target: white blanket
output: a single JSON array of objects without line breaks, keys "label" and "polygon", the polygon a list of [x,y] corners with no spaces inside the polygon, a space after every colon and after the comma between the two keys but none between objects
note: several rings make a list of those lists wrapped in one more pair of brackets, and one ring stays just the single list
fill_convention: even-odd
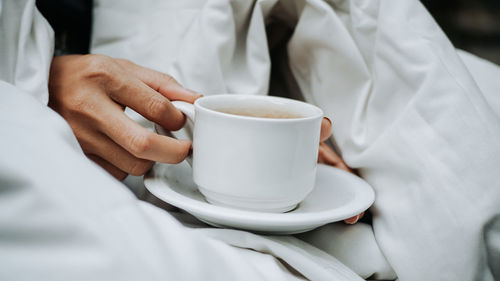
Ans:
[{"label": "white blanket", "polygon": [[411,1],[259,1],[256,5],[249,1],[96,1],[93,51],[132,59],[138,63],[171,73],[187,86],[208,94],[224,92],[267,93],[271,71],[265,26],[269,24],[278,41],[268,43],[279,49],[281,39],[291,38],[287,46],[288,58],[280,67],[284,88],[298,82],[301,91],[287,90],[323,107],[334,122],[335,139],[349,164],[359,168],[364,176],[376,189],[374,232],[366,225],[350,226],[330,225],[301,237],[315,247],[293,237],[264,237],[241,231],[210,229],[191,229],[184,227],[164,211],[139,201],[122,185],[84,157],[67,123],[47,107],[47,75],[52,45],[50,28],[34,8],[34,0],[0,0],[0,265],[0,280],[158,280],[162,279],[279,280],[306,278],[314,280],[360,280],[353,270],[365,278],[377,272],[379,278],[391,278],[393,274],[385,262],[385,255],[401,280],[492,280],[492,259],[498,251],[494,220],[488,226],[486,249],[482,236],[482,226],[499,211],[499,177],[495,172],[499,166],[499,120],[492,109],[499,101],[494,91],[500,83],[486,77],[500,71],[497,67],[465,54],[463,59],[474,72],[478,87],[455,51],[418,3]]},{"label": "white blanket", "polygon": [[183,226],[165,211],[140,201],[121,183],[117,181],[84,156],[68,124],[59,116],[46,106],[48,68],[52,52],[52,30],[34,7],[34,1],[24,0],[0,1],[0,125],[0,280],[237,280],[296,280],[305,278],[315,280],[362,280],[359,276],[332,256],[294,237],[264,237],[241,231],[209,229],[191,229]]},{"label": "white blanket", "polygon": [[196,1],[134,1],[102,0],[95,2],[93,45],[92,51],[130,59],[140,64],[172,74],[187,87],[206,94],[231,93],[267,94],[270,86],[280,84],[285,90],[279,93],[304,99],[321,107],[334,121],[334,137],[348,165],[360,169],[361,175],[376,189],[376,200],[373,208],[375,237],[382,251],[401,280],[491,280],[493,276],[488,264],[482,227],[500,211],[500,169],[499,68],[465,53],[459,55],[424,7],[417,0],[307,0],[281,1],[277,0],[241,1],[218,0]]}]

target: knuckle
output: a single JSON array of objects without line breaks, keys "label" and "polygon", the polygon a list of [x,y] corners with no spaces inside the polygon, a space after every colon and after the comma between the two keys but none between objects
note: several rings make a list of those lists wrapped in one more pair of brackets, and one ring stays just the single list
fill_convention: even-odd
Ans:
[{"label": "knuckle", "polygon": [[150,161],[145,160],[141,159],[138,159],[132,163],[128,171],[131,175],[137,176],[141,176],[143,175],[151,168],[152,162]]},{"label": "knuckle", "polygon": [[81,117],[90,117],[94,115],[95,110],[96,106],[92,98],[90,97],[87,98],[85,94],[79,91],[69,91],[66,96],[62,99],[58,100],[57,103],[53,103],[51,107],[69,122],[70,120],[74,121],[81,120]]},{"label": "knuckle", "polygon": [[95,111],[95,105],[91,102],[92,100],[87,98],[84,94],[80,93],[75,93],[69,100],[68,98],[68,103],[65,108],[67,108],[68,112],[71,114],[81,114],[90,113]]},{"label": "knuckle", "polygon": [[87,73],[87,77],[91,78],[108,79],[112,78],[112,74],[113,61],[110,57],[102,55],[85,55],[84,58],[85,61],[84,66],[85,72]]},{"label": "knuckle", "polygon": [[131,84],[129,80],[128,80],[124,77],[120,75],[113,75],[110,79],[106,79],[106,83],[105,88],[107,89],[107,93],[112,99],[116,99],[118,97],[116,96],[121,96],[127,93],[129,93]]},{"label": "knuckle", "polygon": [[179,83],[171,76],[167,74],[160,72],[154,72],[154,78],[157,82],[156,81],[157,86],[153,89],[160,92],[164,92],[167,89],[173,85],[178,85]]},{"label": "knuckle", "polygon": [[120,64],[120,65],[129,66],[133,65],[135,64],[131,61],[123,58],[117,58],[114,60]]},{"label": "knuckle", "polygon": [[101,122],[102,116],[96,114],[98,111],[98,102],[92,97],[87,97],[83,94],[79,93],[67,98],[58,109],[59,114],[61,114],[68,122],[72,123],[78,123],[86,127],[92,126]]},{"label": "knuckle", "polygon": [[170,75],[163,73],[161,73],[161,75],[163,79],[166,84],[178,84],[178,82]]},{"label": "knuckle", "polygon": [[139,157],[143,157],[147,151],[148,152],[151,149],[152,145],[152,138],[151,134],[147,133],[149,134],[144,134],[132,136],[130,139],[130,151],[134,156]]},{"label": "knuckle", "polygon": [[156,98],[152,98],[149,102],[148,109],[149,113],[152,117],[156,119],[160,119],[166,115],[167,113],[168,102],[165,100],[160,99]]}]

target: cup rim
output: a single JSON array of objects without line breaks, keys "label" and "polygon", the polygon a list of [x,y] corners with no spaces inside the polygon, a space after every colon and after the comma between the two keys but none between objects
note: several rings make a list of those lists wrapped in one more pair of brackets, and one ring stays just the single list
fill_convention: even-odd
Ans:
[{"label": "cup rim", "polygon": [[[323,117],[324,115],[323,110],[316,106],[312,104],[301,101],[288,98],[274,96],[264,95],[236,94],[220,94],[218,95],[204,96],[200,98],[195,101],[194,105],[197,110],[203,111],[209,113],[213,115],[224,117],[230,117],[235,119],[256,121],[267,122],[278,122],[282,123],[297,122],[312,120]],[[222,112],[209,108],[203,104],[211,100],[224,99],[228,98],[235,99],[250,99],[259,100],[270,99],[279,102],[284,102],[302,106],[302,107],[306,107],[310,110],[314,111],[315,113],[305,117],[293,118],[272,118],[264,117],[246,116],[227,113]]]}]

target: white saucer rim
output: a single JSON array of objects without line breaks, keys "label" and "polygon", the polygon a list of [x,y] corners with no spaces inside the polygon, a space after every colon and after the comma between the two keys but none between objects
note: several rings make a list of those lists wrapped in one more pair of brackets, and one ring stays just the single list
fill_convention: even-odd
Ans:
[{"label": "white saucer rim", "polygon": [[318,165],[318,173],[323,169],[331,169],[330,172],[338,173],[339,175],[346,176],[361,183],[354,188],[365,189],[364,201],[355,200],[350,204],[335,208],[322,211],[306,213],[295,213],[291,212],[285,213],[269,213],[235,209],[227,207],[214,205],[207,202],[197,200],[181,194],[167,186],[167,192],[174,196],[167,198],[160,198],[154,191],[155,188],[161,188],[161,185],[167,185],[159,178],[155,177],[155,165],[153,168],[144,178],[144,184],[149,191],[160,199],[168,203],[186,211],[196,216],[201,216],[205,218],[215,218],[219,221],[232,222],[237,221],[246,224],[255,224],[260,226],[264,226],[268,225],[274,227],[282,226],[287,227],[291,225],[299,226],[304,225],[316,225],[338,221],[349,218],[362,212],[369,208],[374,203],[375,195],[373,189],[364,181],[360,178],[352,174],[334,167],[321,164]]}]

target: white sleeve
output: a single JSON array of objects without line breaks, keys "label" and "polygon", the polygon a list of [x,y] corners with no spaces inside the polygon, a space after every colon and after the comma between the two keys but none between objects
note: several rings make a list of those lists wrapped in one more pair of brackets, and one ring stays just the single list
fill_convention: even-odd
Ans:
[{"label": "white sleeve", "polygon": [[[219,241],[205,237],[181,225],[168,213],[149,204],[140,201],[121,183],[113,178],[83,155],[69,127],[60,116],[9,84],[0,81],[0,130],[2,134],[0,144],[0,280],[212,280],[285,280],[293,276],[270,256],[266,259],[257,259]],[[257,266],[266,264],[275,270],[264,274]]]},{"label": "white sleeve", "polygon": [[45,19],[35,7],[35,0],[0,0],[0,79],[14,85],[20,89],[32,95],[40,102],[44,104],[48,104],[48,75],[53,53],[53,30]]}]

